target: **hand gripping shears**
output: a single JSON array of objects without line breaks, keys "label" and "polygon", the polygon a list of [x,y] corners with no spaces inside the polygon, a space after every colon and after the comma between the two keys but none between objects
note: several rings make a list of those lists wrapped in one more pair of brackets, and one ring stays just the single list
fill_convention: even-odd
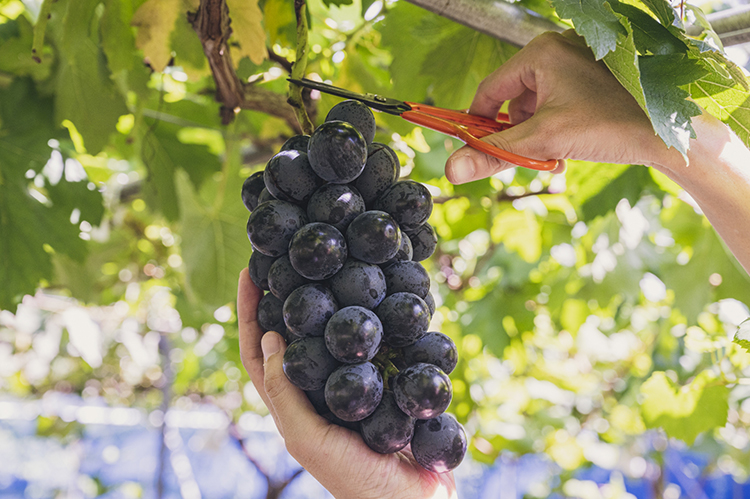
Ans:
[{"label": "hand gripping shears", "polygon": [[498,121],[460,111],[446,109],[429,105],[396,100],[376,94],[355,92],[305,78],[301,79],[288,78],[290,82],[328,94],[359,101],[376,110],[399,116],[412,123],[458,138],[473,148],[494,157],[519,166],[540,171],[552,171],[557,165],[557,160],[536,160],[511,153],[481,140],[481,138],[507,129],[513,126],[509,121],[508,114],[498,113]]}]

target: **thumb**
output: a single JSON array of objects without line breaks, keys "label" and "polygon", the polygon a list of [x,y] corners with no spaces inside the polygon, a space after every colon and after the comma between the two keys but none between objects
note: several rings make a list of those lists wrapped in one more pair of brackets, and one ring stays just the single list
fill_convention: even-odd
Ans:
[{"label": "thumb", "polygon": [[[533,117],[506,130],[485,137],[480,139],[499,148],[514,154],[540,160],[547,160],[553,157],[549,151],[549,143],[550,137],[544,137],[536,125],[538,118]],[[460,184],[489,177],[504,170],[515,167],[516,165],[483,153],[468,146],[464,146],[451,155],[446,164],[446,175],[449,181],[454,184]],[[551,173],[561,173],[565,168],[565,160],[558,160],[558,165]]]}]

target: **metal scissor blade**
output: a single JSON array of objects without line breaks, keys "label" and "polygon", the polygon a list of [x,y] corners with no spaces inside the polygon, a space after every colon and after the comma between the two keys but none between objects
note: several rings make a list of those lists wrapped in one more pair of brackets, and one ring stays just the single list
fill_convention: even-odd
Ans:
[{"label": "metal scissor blade", "polygon": [[355,92],[324,83],[311,80],[305,78],[301,79],[288,78],[289,81],[295,84],[347,99],[351,99],[359,101],[374,109],[396,115],[400,114],[411,109],[411,107],[402,101],[381,96],[382,95],[367,93],[366,94]]}]

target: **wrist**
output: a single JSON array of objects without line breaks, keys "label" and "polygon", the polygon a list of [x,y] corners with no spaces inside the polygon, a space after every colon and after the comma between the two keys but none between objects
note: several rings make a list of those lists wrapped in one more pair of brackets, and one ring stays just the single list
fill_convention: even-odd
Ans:
[{"label": "wrist", "polygon": [[715,117],[704,111],[702,115],[693,118],[692,124],[696,134],[696,138],[690,140],[690,147],[687,155],[687,159],[674,149],[670,148],[661,160],[651,165],[691,193],[696,189],[703,188],[714,179],[716,174],[737,164],[742,156],[750,156],[750,152],[733,132],[728,127]]}]

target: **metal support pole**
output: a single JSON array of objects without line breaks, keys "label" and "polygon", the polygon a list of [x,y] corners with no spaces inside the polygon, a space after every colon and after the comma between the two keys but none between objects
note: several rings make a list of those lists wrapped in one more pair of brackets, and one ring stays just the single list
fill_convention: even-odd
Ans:
[{"label": "metal support pole", "polygon": [[529,11],[501,0],[407,0],[408,2],[493,37],[519,47],[526,45],[533,38],[546,31],[562,31],[563,29],[554,23]]},{"label": "metal support pole", "polygon": [[[501,0],[405,0],[429,11],[447,18],[488,35],[519,47],[523,46],[536,36],[546,31],[560,31],[564,29],[554,23],[527,10]],[[707,18],[725,46],[735,45],[750,42],[750,6],[743,6],[708,14]],[[693,36],[700,35],[701,27],[691,27],[687,33]]]},{"label": "metal support pole", "polygon": [[750,6],[742,6],[717,12],[707,15],[707,18],[714,30],[719,36],[724,46],[737,45],[743,43],[750,42]]}]

